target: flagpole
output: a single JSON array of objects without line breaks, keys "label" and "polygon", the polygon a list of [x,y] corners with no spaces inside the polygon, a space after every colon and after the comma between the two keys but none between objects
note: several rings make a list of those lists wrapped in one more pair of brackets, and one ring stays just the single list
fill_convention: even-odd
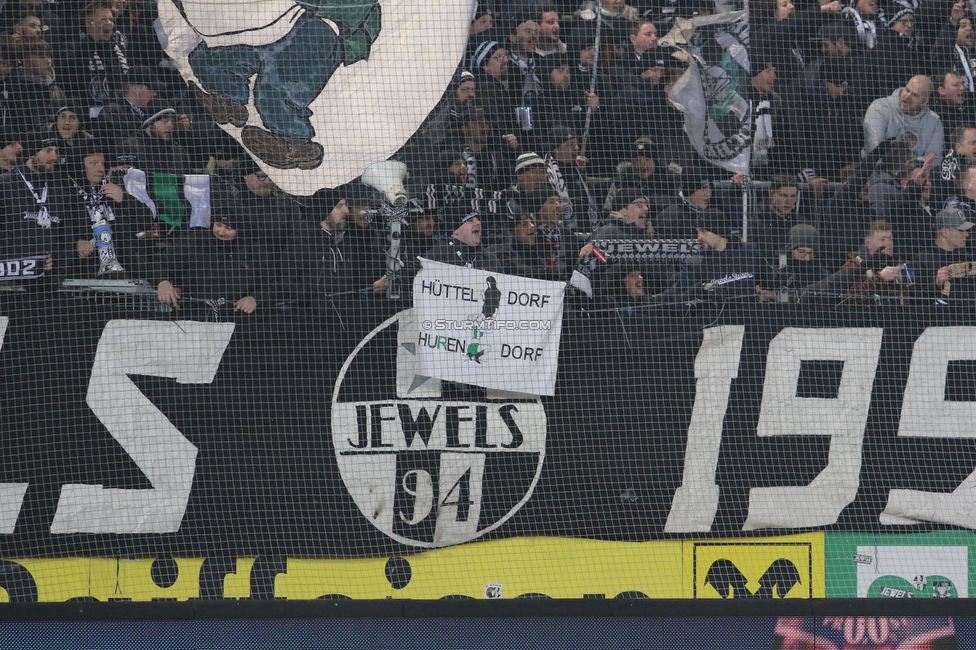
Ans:
[{"label": "flagpole", "polygon": [[[597,0],[597,21],[594,45],[595,49],[593,65],[591,72],[590,87],[589,93],[595,94],[599,61],[602,19],[603,0]],[[584,156],[586,147],[593,109],[587,104],[587,109],[583,133],[581,138],[579,155]]]}]

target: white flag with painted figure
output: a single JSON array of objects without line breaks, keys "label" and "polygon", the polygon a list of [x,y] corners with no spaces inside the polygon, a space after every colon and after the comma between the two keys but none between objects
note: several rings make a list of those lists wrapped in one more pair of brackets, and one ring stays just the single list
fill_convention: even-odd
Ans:
[{"label": "white flag with painted figure", "polygon": [[441,263],[421,258],[422,268],[414,280],[414,309],[417,329],[412,346],[417,358],[418,373],[431,377],[495,389],[539,395],[554,395],[557,370],[565,283],[538,280]]},{"label": "white flag with painted figure", "polygon": [[739,90],[740,84],[748,84],[750,67],[748,56],[749,30],[748,12],[743,10],[675,19],[676,25],[661,42],[661,46],[678,48],[688,54],[690,61],[687,71],[674,85],[668,97],[684,114],[685,130],[693,146],[704,160],[735,173],[749,174],[752,140],[752,107]]}]

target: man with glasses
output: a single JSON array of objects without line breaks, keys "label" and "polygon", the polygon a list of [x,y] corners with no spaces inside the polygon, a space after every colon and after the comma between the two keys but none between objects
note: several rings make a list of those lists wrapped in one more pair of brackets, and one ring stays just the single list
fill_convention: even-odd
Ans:
[{"label": "man with glasses", "polygon": [[626,239],[643,239],[653,237],[655,230],[649,218],[649,209],[650,203],[648,197],[637,190],[627,188],[620,191],[615,198],[616,211],[610,212],[610,221],[593,232],[591,240]]}]

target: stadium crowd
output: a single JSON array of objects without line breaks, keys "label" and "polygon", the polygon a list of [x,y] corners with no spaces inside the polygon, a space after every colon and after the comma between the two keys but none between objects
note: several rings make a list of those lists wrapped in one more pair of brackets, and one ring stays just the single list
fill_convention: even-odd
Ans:
[{"label": "stadium crowd", "polygon": [[[402,240],[403,274],[391,276],[379,195],[358,181],[308,197],[292,197],[278,188],[254,158],[278,168],[313,169],[322,162],[323,147],[307,139],[253,135],[243,147],[218,126],[248,122],[246,105],[183,80],[157,40],[155,4],[141,0],[7,0],[0,13],[0,233],[2,288],[53,286],[65,278],[143,278],[157,290],[159,303],[177,306],[190,298],[242,312],[381,298],[395,281],[408,291],[417,256],[539,279],[568,280],[588,298],[628,306],[714,297],[787,302],[807,292],[872,299],[917,297],[937,301],[976,297],[976,254],[967,253],[967,236],[976,221],[976,39],[974,6],[965,0],[751,0],[749,67],[738,80],[738,91],[752,110],[751,166],[748,178],[702,162],[684,130],[684,113],[670,95],[691,61],[686,51],[659,42],[682,19],[715,13],[715,0],[559,1],[515,0],[481,3],[471,25],[467,51],[441,101],[395,157],[407,165],[412,207]],[[637,254],[619,262],[605,252],[610,241],[696,241],[701,251],[683,258]],[[190,228],[198,188],[209,187],[210,225]],[[44,271],[44,282],[26,281],[27,270]],[[339,35],[355,34],[362,25],[340,25]],[[742,192],[754,198],[743,215]]]}]

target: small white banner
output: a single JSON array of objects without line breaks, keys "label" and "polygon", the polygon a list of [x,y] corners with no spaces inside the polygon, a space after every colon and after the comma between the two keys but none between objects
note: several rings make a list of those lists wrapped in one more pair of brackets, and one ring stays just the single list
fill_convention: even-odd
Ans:
[{"label": "small white banner", "polygon": [[420,373],[436,378],[495,389],[539,395],[554,395],[557,370],[565,283],[544,281],[446,264],[421,258],[422,269],[415,277],[413,291],[417,331],[414,339]]}]

